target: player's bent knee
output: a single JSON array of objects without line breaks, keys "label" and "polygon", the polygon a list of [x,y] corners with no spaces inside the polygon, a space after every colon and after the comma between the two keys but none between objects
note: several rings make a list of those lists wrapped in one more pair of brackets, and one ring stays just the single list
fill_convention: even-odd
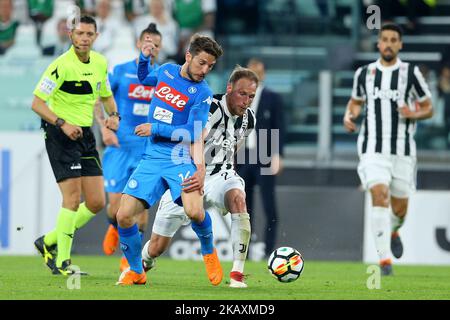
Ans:
[{"label": "player's bent knee", "polygon": [[232,213],[238,213],[247,212],[246,201],[244,192],[240,190],[236,189],[231,189],[233,190],[228,191],[226,195],[226,203],[228,211]]},{"label": "player's bent knee", "polygon": [[232,207],[233,205],[234,209],[233,212],[245,212],[247,211],[245,197],[243,194],[239,194],[234,197]]},{"label": "player's bent knee", "polygon": [[204,211],[202,207],[198,207],[196,208],[190,208],[190,209],[185,211],[186,214],[191,220],[196,221],[202,221],[204,217]]},{"label": "player's bent knee", "polygon": [[373,206],[389,207],[389,190],[387,186],[383,185],[377,185],[370,189],[372,197],[372,202]]},{"label": "player's bent knee", "polygon": [[106,205],[106,201],[103,197],[103,199],[97,199],[94,201],[86,202],[86,206],[91,212],[96,214],[97,213],[101,211],[105,206]]},{"label": "player's bent knee", "polygon": [[135,221],[133,212],[125,209],[126,208],[120,208],[117,214],[116,218],[119,225],[119,226],[124,227],[131,227],[133,224],[134,226]]}]

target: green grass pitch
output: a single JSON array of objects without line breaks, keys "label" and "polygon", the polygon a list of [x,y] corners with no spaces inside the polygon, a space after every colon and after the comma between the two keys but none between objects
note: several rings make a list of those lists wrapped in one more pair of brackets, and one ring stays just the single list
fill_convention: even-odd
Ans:
[{"label": "green grass pitch", "polygon": [[381,278],[381,289],[367,289],[367,281],[371,274],[367,273],[368,265],[354,262],[324,262],[306,261],[304,271],[300,279],[291,283],[280,283],[269,275],[265,262],[246,262],[246,269],[248,289],[233,289],[228,287],[230,262],[222,263],[225,275],[222,283],[216,287],[210,285],[205,273],[203,263],[199,261],[180,261],[163,258],[158,259],[156,268],[148,273],[147,285],[142,286],[122,287],[114,286],[119,276],[118,265],[118,257],[90,256],[73,256],[73,262],[91,275],[80,277],[80,289],[68,289],[67,278],[52,275],[43,263],[43,259],[37,256],[22,257],[0,256],[0,299],[6,300],[25,299],[80,299],[84,300],[99,299],[121,299],[180,300],[188,299],[215,300],[268,300],[347,299],[351,300],[362,299],[450,299],[450,267],[416,266],[394,266],[394,276]]}]

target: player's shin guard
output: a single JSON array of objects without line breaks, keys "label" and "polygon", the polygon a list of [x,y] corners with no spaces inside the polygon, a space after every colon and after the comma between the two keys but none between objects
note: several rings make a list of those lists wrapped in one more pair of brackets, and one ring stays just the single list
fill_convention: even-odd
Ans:
[{"label": "player's shin guard", "polygon": [[141,258],[141,235],[140,237],[137,224],[135,224],[129,228],[121,228],[119,225],[118,229],[120,240],[120,246],[128,261],[131,270],[137,273],[143,273]]},{"label": "player's shin guard", "polygon": [[57,267],[61,267],[63,261],[70,259],[73,240],[75,228],[75,220],[76,212],[70,210],[65,208],[61,208],[57,220],[57,225],[56,230],[58,251],[56,265]]},{"label": "player's shin guard", "polygon": [[374,237],[376,249],[378,253],[380,260],[385,260],[390,258],[390,239],[391,235],[390,222],[390,209],[382,207],[372,207],[371,214],[371,221],[372,233]]},{"label": "player's shin guard", "polygon": [[233,253],[233,266],[232,271],[237,271],[243,273],[245,261],[247,256],[251,233],[250,217],[248,213],[231,213],[231,234]]},{"label": "player's shin guard", "polygon": [[193,230],[197,235],[200,241],[201,245],[201,251],[202,255],[212,254],[214,249],[213,240],[213,236],[211,218],[208,212],[205,210],[205,217],[203,221],[199,223],[192,221],[191,226]]},{"label": "player's shin guard", "polygon": [[85,202],[81,203],[77,211],[75,221],[75,230],[77,230],[81,228],[87,224],[91,219],[95,217],[95,213],[91,212],[87,207]]}]

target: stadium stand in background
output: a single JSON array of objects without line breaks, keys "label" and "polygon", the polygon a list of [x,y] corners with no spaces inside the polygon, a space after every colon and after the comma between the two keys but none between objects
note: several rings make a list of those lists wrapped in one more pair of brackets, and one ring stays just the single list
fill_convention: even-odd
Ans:
[{"label": "stadium stand in background", "polygon": [[[339,160],[354,159],[352,146],[357,136],[349,136],[344,133],[341,122],[346,100],[350,93],[352,72],[359,66],[373,60],[376,55],[376,32],[370,32],[364,25],[366,4],[377,1],[349,1],[283,0],[247,1],[240,5],[235,0],[216,0],[216,11],[220,18],[216,19],[215,30],[217,39],[223,44],[226,54],[211,75],[210,82],[213,89],[221,88],[226,80],[225,76],[237,63],[245,64],[249,57],[257,55],[264,60],[270,70],[266,81],[281,93],[288,109],[287,152],[288,163],[297,166],[319,160],[339,165]],[[57,21],[67,15],[67,7],[75,2],[68,0],[54,1],[53,15],[43,23],[40,45],[36,43],[37,29],[29,15],[28,0],[15,0],[13,18],[20,22],[15,35],[15,44],[0,57],[0,78],[3,101],[0,108],[6,116],[0,120],[0,130],[37,130],[39,126],[38,120],[29,111],[31,97],[22,93],[30,91],[48,58],[42,56],[40,47],[49,47],[57,41]],[[435,115],[432,120],[425,122],[417,137],[419,149],[435,151],[421,154],[430,158],[429,163],[448,161],[449,127],[448,82],[448,54],[450,46],[450,37],[447,33],[450,22],[450,0],[438,0],[436,6],[430,9],[430,15],[417,18],[417,28],[420,32],[405,35],[402,58],[422,66],[434,95]],[[129,22],[130,12],[135,12],[134,17],[143,17],[149,12],[142,12],[151,1],[143,1],[144,7],[133,7],[134,2],[113,0],[110,4],[111,8],[107,22],[98,17],[100,29],[105,25],[109,31],[100,36],[97,43],[98,47],[109,59],[110,67],[135,56],[133,26],[136,18]],[[94,1],[78,1],[89,13],[99,10]],[[405,16],[392,19],[406,27],[409,20]],[[174,3],[169,1],[167,9],[173,9]],[[321,105],[330,112],[320,112]],[[329,122],[333,125],[326,129]]]}]

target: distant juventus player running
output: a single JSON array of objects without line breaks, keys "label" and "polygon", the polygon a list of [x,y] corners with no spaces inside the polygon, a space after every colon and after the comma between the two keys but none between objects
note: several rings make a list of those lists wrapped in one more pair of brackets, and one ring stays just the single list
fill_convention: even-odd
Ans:
[{"label": "distant juventus player running", "polygon": [[[233,266],[230,275],[230,288],[244,288],[248,286],[244,281],[244,266],[248,250],[251,234],[250,217],[247,211],[245,196],[245,181],[234,171],[234,159],[235,151],[244,143],[245,139],[255,127],[256,119],[253,111],[249,108],[254,98],[259,81],[257,76],[252,70],[237,66],[233,71],[229,79],[225,95],[215,95],[209,111],[209,118],[204,130],[206,174],[204,187],[206,207],[214,206],[223,214],[231,213],[231,236],[233,255]],[[151,239],[145,245],[142,251],[142,257],[147,270],[153,267],[155,258],[166,250],[173,236],[180,227],[190,222],[183,209],[174,203],[168,191],[162,197],[154,222]]]},{"label": "distant juventus player running", "polygon": [[[403,247],[398,231],[404,222],[407,211],[409,195],[415,190],[416,164],[416,145],[413,137],[416,129],[416,121],[430,118],[433,113],[430,92],[418,67],[402,61],[397,56],[402,47],[402,32],[399,26],[392,24],[385,24],[380,30],[378,39],[379,59],[375,62],[359,68],[355,74],[352,96],[348,103],[343,121],[346,129],[353,133],[357,128],[354,121],[360,114],[362,105],[366,105],[364,119],[358,138],[358,152],[360,159],[358,173],[364,188],[370,191],[372,199],[371,218],[372,231],[380,261],[382,275],[392,275],[392,263],[389,245],[394,256],[399,259],[403,253]],[[390,216],[393,221],[390,227]]]}]

